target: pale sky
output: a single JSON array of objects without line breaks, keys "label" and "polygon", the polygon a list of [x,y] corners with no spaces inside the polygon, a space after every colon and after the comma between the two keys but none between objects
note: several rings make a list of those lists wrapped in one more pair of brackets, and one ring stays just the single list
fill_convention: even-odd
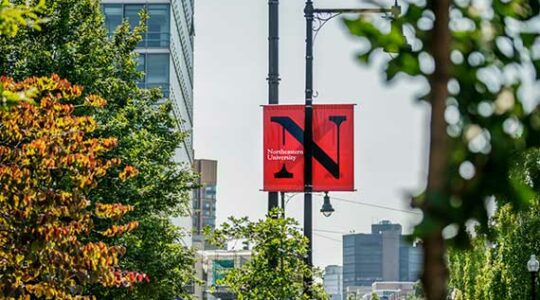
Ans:
[{"label": "pale sky", "polygon": [[[262,218],[267,210],[267,194],[262,191],[262,111],[260,106],[267,103],[268,86],[266,79],[268,71],[268,0],[195,0],[196,35],[195,44],[194,145],[196,158],[213,159],[218,160],[217,223],[222,223],[229,216],[248,216],[253,219]],[[427,145],[428,107],[413,100],[415,95],[422,92],[423,86],[418,80],[404,79],[397,84],[385,85],[377,66],[363,67],[354,58],[355,51],[361,47],[359,40],[346,33],[340,17],[328,22],[315,41],[315,90],[319,93],[314,103],[356,103],[355,125],[356,193],[330,193],[333,197],[403,210],[408,208],[406,194],[422,189],[425,176]],[[323,196],[314,196],[314,264],[321,267],[331,264],[342,264],[341,233],[370,231],[370,224],[386,219],[401,223],[407,232],[419,219],[419,215],[332,200],[336,212],[328,219],[319,213]],[[282,0],[280,6],[280,74],[282,79],[280,87],[280,102],[286,104],[299,104],[304,102],[304,65],[305,21],[303,17],[304,0]],[[302,224],[303,210],[303,196],[299,194],[288,202],[286,215],[294,217]],[[363,7],[365,3],[352,0],[315,0],[315,7]]]}]

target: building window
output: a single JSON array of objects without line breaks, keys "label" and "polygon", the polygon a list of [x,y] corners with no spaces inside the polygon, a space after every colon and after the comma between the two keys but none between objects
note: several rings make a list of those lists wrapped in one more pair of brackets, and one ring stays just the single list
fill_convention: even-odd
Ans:
[{"label": "building window", "polygon": [[138,59],[138,70],[144,72],[144,76],[138,83],[139,87],[151,89],[152,88],[161,88],[163,93],[164,97],[169,97],[169,54],[149,54],[141,53]]},{"label": "building window", "polygon": [[133,28],[139,24],[140,19],[139,14],[141,10],[147,9],[149,18],[147,22],[147,32],[143,34],[142,40],[138,45],[138,47],[163,48],[168,48],[170,43],[170,19],[169,4],[164,4],[103,4],[103,11],[105,15],[105,25],[109,33],[111,35],[124,19],[128,22],[131,28]]},{"label": "building window", "polygon": [[212,185],[209,185],[204,188],[204,198],[209,199],[210,199],[214,200],[216,197],[216,186]]},{"label": "building window", "polygon": [[168,47],[170,38],[170,22],[169,5],[165,4],[156,4],[154,5],[148,5],[149,20],[147,25],[148,27],[148,31],[146,34],[146,47]]},{"label": "building window", "polygon": [[103,5],[103,11],[105,15],[105,24],[107,31],[108,29],[109,34],[112,34],[118,26],[122,23],[123,17],[123,9],[122,4],[105,4],[107,5]]},{"label": "building window", "polygon": [[124,18],[126,19],[130,26],[130,28],[133,28],[139,24],[140,20],[139,13],[140,11],[144,10],[145,6],[140,4],[126,4],[128,5],[124,5]]}]

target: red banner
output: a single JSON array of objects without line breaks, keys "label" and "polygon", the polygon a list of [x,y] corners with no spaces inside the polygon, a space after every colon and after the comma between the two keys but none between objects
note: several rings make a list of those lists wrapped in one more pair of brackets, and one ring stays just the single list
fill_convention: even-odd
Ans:
[{"label": "red banner", "polygon": [[[353,105],[313,105],[313,191],[354,191],[354,116]],[[305,114],[303,105],[273,105],[264,107],[264,191],[304,192],[304,120]]]},{"label": "red banner", "polygon": [[[303,131],[305,115],[303,105],[277,105],[275,106],[265,106],[263,115],[264,121],[264,190],[269,191],[276,191],[299,192],[304,191],[304,162]],[[300,126],[301,141],[298,140],[299,136],[294,136],[279,122],[287,122],[293,126]]]}]

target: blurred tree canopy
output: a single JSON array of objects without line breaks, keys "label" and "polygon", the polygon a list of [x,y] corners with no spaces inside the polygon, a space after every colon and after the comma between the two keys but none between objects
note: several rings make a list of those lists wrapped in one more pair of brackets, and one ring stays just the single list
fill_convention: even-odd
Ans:
[{"label": "blurred tree canopy", "polygon": [[[358,56],[360,62],[370,63],[383,54],[382,49],[395,50],[383,63],[386,80],[390,82],[409,76],[423,80],[429,89],[418,98],[431,104],[430,144],[429,165],[426,191],[412,200],[412,205],[423,210],[424,217],[414,233],[423,239],[425,252],[423,281],[427,299],[445,300],[448,274],[445,264],[445,246],[449,240],[461,247],[470,243],[465,224],[472,220],[477,221],[481,232],[488,232],[489,203],[495,199],[499,204],[510,203],[517,211],[530,206],[538,190],[517,171],[526,163],[523,159],[529,152],[540,147],[540,109],[538,105],[538,95],[535,91],[540,77],[540,31],[537,25],[540,6],[538,0],[494,0],[490,1],[450,0],[406,0],[402,17],[389,21],[376,22],[364,16],[344,20],[347,28],[367,44]],[[450,229],[451,234],[442,236],[443,229]]]}]

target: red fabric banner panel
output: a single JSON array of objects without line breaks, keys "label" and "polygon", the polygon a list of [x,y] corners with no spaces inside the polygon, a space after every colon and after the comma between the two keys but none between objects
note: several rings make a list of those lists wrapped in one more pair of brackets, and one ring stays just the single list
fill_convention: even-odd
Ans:
[{"label": "red fabric banner panel", "polygon": [[[354,105],[313,105],[313,191],[354,191]],[[264,190],[279,192],[304,192],[304,125],[305,113],[303,105],[271,105],[264,107],[264,147],[263,151],[264,163]]]},{"label": "red fabric banner panel", "polygon": [[287,192],[300,192],[304,190],[304,160],[303,133],[305,114],[303,105],[271,105],[269,106],[264,106],[263,118],[264,136],[263,150],[264,172],[264,191]]},{"label": "red fabric banner panel", "polygon": [[327,191],[354,191],[354,105],[314,105],[313,112],[313,139],[314,143],[313,154],[313,190],[318,192]]}]

